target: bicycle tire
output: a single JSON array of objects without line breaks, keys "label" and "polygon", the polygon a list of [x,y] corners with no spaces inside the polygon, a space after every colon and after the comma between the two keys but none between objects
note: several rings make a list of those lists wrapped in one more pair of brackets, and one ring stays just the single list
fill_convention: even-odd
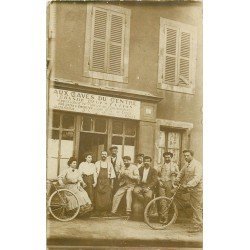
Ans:
[{"label": "bicycle tire", "polygon": [[[160,196],[160,197],[155,198],[148,203],[144,211],[144,220],[148,226],[152,228],[152,229],[161,230],[165,229],[169,226],[175,222],[178,216],[178,210],[176,205],[174,201],[171,201],[173,200],[169,198],[164,196]],[[150,221],[149,214],[150,210],[155,203],[158,202],[163,199],[169,201],[170,205],[169,204],[169,209],[173,208],[173,213],[171,218],[167,223],[163,224],[159,222],[160,223],[153,223]],[[159,216],[155,219],[159,220]]]},{"label": "bicycle tire", "polygon": [[[48,209],[51,215],[56,219],[64,222],[73,220],[78,214],[80,210],[80,208],[79,201],[77,197],[73,192],[68,189],[59,189],[55,191],[54,191],[50,197],[48,203]],[[56,214],[55,212],[56,208],[54,211],[52,208],[53,205],[54,207],[56,206],[52,204],[52,201],[56,199],[57,197],[58,202],[64,203],[56,205],[58,206],[57,210],[61,208],[62,208],[63,212],[65,207],[67,209],[67,208],[69,201],[67,201],[67,196],[67,195],[70,196],[72,200],[72,196],[73,198],[75,203],[76,202],[77,205],[75,209],[69,210],[65,212],[67,212],[66,215],[70,211],[72,212],[72,214],[65,217],[61,217]],[[66,197],[66,200],[62,201],[62,197]],[[67,194],[68,195],[64,194],[67,193]]]}]

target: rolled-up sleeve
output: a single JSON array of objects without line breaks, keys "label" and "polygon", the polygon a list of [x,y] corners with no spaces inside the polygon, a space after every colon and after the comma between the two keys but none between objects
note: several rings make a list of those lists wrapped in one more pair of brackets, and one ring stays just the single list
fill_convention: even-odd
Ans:
[{"label": "rolled-up sleeve", "polygon": [[191,180],[187,183],[187,187],[193,187],[197,186],[200,182],[202,178],[202,168],[200,164],[198,164],[195,166],[194,175],[194,176],[192,180]]}]

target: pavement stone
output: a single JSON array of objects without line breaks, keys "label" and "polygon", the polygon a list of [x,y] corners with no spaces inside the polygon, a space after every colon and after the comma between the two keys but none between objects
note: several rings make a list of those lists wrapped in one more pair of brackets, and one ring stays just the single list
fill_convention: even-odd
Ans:
[{"label": "pavement stone", "polygon": [[48,246],[109,246],[136,247],[141,246],[175,247],[183,247],[202,248],[202,233],[187,233],[190,224],[186,223],[176,223],[164,230],[152,230],[146,223],[139,221],[133,221],[122,218],[91,218],[79,219],[81,218],[68,222],[62,222],[54,220],[48,220],[47,225],[47,242]]}]

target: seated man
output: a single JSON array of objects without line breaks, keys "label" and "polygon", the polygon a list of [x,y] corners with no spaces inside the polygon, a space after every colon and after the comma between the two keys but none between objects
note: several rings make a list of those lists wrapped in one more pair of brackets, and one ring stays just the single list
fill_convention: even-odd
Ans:
[{"label": "seated man", "polygon": [[125,193],[126,193],[126,214],[129,215],[131,214],[132,196],[132,192],[134,188],[136,183],[138,183],[139,179],[139,173],[138,169],[135,165],[131,164],[131,160],[130,156],[125,156],[123,157],[124,165],[120,170],[118,177],[119,184],[119,188],[115,194],[113,199],[112,214],[110,215],[116,215],[117,210],[121,200]]},{"label": "seated man", "polygon": [[143,202],[144,206],[146,206],[148,202],[152,199],[153,193],[158,181],[157,178],[157,171],[152,166],[152,158],[148,156],[145,156],[144,159],[144,166],[139,169],[140,179],[139,185],[138,185],[135,187],[133,192],[136,197],[141,201]]}]

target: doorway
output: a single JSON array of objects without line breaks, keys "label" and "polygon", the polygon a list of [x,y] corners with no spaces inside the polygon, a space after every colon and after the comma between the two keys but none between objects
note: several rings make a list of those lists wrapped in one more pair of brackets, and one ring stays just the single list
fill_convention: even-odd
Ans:
[{"label": "doorway", "polygon": [[79,153],[79,162],[85,161],[84,160],[84,154],[89,153],[91,153],[93,156],[93,162],[100,160],[101,152],[107,148],[107,135],[103,134],[98,134],[82,132],[80,134]]}]

